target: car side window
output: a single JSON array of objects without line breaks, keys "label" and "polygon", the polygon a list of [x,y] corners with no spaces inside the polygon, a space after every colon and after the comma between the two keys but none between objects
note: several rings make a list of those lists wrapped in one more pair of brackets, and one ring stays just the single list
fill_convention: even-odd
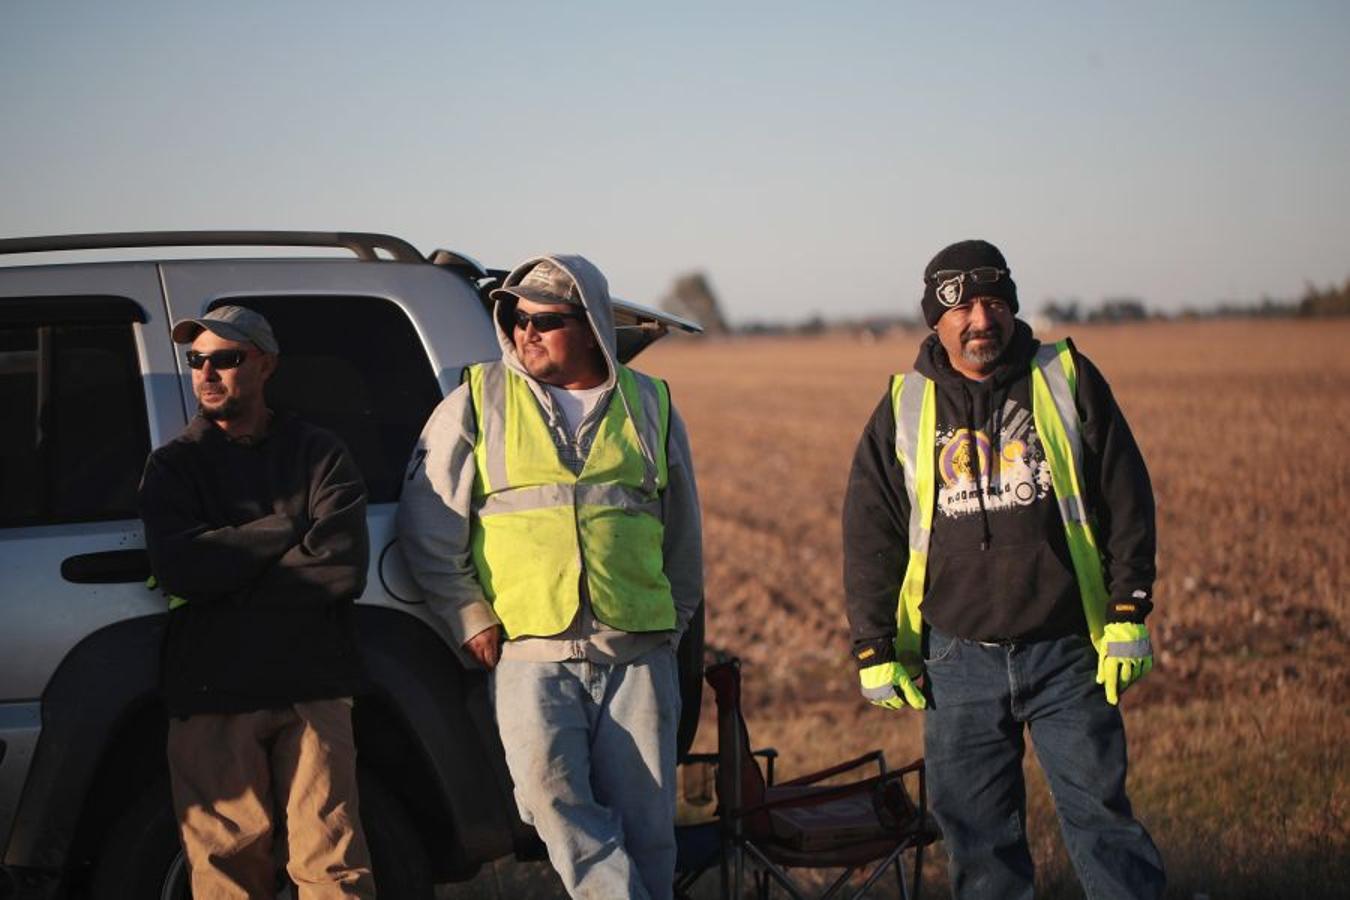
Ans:
[{"label": "car side window", "polygon": [[365,479],[371,503],[390,502],[398,498],[407,461],[421,429],[441,397],[434,369],[410,319],[399,306],[384,298],[365,296],[246,297],[218,299],[211,307],[227,304],[246,306],[263,314],[272,326],[281,350],[278,367],[268,384],[269,404],[336,433],[350,450]]},{"label": "car side window", "polygon": [[[6,300],[0,322],[0,404],[5,428],[0,429],[0,528],[133,518],[137,516],[137,489],[149,448],[147,417],[132,323],[124,311],[135,307],[128,301],[101,305],[97,302],[64,303],[41,300]],[[42,321],[44,306],[57,312],[53,320]],[[97,321],[120,312],[126,321]]]}]

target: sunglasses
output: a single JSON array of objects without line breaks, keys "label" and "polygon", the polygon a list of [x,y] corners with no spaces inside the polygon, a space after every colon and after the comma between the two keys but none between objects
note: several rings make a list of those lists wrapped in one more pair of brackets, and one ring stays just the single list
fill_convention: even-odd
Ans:
[{"label": "sunglasses", "polygon": [[537,332],[543,333],[563,328],[567,319],[585,319],[585,312],[562,313],[558,312],[546,312],[526,313],[516,308],[513,312],[513,319],[515,327],[523,330],[532,324]]},{"label": "sunglasses", "polygon": [[979,267],[969,270],[938,270],[928,277],[928,281],[940,284],[954,279],[979,284],[994,283],[1001,277],[1009,274],[1008,270],[994,267]]},{"label": "sunglasses", "polygon": [[251,355],[256,355],[258,351],[251,351],[235,349],[225,349],[204,353],[194,350],[188,350],[185,355],[188,366],[193,369],[201,369],[209,360],[214,370],[225,370],[237,368]]}]

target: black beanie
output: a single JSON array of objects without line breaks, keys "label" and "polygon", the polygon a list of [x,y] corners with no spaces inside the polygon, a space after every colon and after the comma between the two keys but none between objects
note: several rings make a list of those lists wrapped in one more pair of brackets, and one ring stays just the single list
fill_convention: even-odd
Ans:
[{"label": "black beanie", "polygon": [[[921,303],[925,321],[933,329],[942,315],[953,306],[977,297],[997,297],[1007,302],[1014,315],[1019,310],[1016,287],[1002,253],[992,244],[982,240],[966,240],[949,245],[932,258],[924,270],[924,291]],[[948,283],[940,298],[938,291],[942,286],[933,277],[933,273],[944,270],[958,270],[964,272],[981,267],[992,267],[1005,271],[995,281],[976,284],[967,279]]]}]

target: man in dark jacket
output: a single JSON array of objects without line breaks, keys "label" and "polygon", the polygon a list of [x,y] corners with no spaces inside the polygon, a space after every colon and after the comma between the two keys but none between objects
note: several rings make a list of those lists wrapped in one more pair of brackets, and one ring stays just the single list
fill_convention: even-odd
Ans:
[{"label": "man in dark jacket", "polygon": [[162,659],[162,691],[170,717],[168,752],[173,797],[195,897],[272,897],[276,892],[273,860],[274,806],[285,810],[289,874],[303,898],[374,897],[374,886],[357,806],[351,699],[363,684],[352,619],[352,601],[364,588],[368,557],[365,484],[347,451],[333,434],[267,409],[262,388],[277,365],[278,344],[265,318],[246,308],[226,306],[174,326],[174,341],[192,344],[186,356],[200,410],[184,432],[149,456],[141,488],[141,505],[152,569],[169,599],[170,612]]},{"label": "man in dark jacket", "polygon": [[1029,728],[1051,790],[1072,860],[1089,897],[1160,897],[1164,883],[1161,857],[1146,831],[1134,818],[1125,792],[1126,748],[1118,695],[1153,666],[1147,627],[1155,569],[1155,514],[1150,482],[1141,454],[1104,378],[1068,341],[1042,346],[1016,314],[1017,291],[1002,253],[985,241],[963,241],[941,250],[925,269],[922,309],[933,334],[922,344],[913,372],[897,376],[869,422],[856,450],[843,512],[846,592],[853,647],[864,695],[879,707],[925,709],[925,746],[932,805],[948,850],[955,897],[1032,897],[1033,867],[1025,836],[1024,731]]}]

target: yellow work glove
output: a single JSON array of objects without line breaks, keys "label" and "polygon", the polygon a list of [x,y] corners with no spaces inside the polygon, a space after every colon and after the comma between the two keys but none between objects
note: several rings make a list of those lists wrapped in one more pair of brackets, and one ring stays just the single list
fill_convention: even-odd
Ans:
[{"label": "yellow work glove", "polygon": [[[185,605],[188,601],[184,598],[180,596],[170,594],[166,591],[161,590],[161,593],[167,598],[168,608],[171,611],[181,606]],[[159,589],[159,584],[156,576],[150,575],[146,582],[146,588],[152,590]]]},{"label": "yellow work glove", "polygon": [[1153,666],[1152,648],[1147,628],[1144,624],[1128,622],[1113,622],[1105,625],[1099,648],[1099,662],[1096,683],[1104,685],[1107,702],[1117,706],[1119,697],[1129,685],[1141,679],[1150,672]]},{"label": "yellow work glove", "polygon": [[907,706],[919,709],[926,709],[926,699],[899,662],[886,662],[866,667],[859,670],[862,693],[872,704],[889,709],[901,709]]}]

